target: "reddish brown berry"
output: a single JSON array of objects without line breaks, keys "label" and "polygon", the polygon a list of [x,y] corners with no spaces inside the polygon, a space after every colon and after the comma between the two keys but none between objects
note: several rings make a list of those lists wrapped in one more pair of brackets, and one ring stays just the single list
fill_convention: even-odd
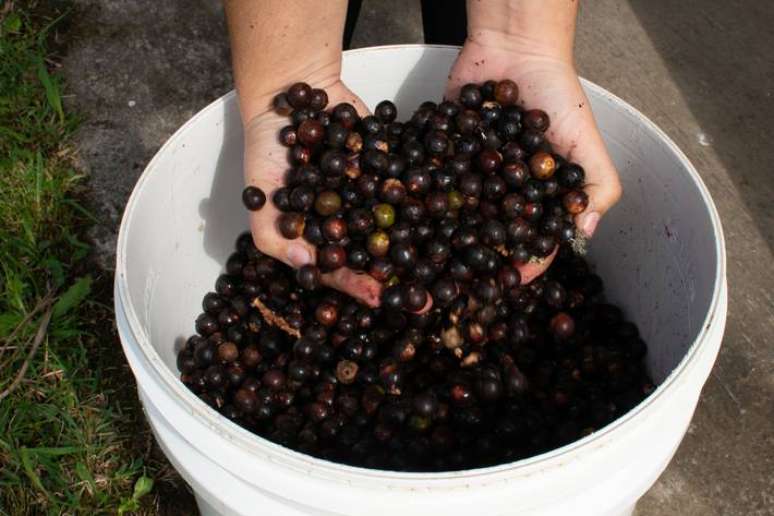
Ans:
[{"label": "reddish brown berry", "polygon": [[283,127],[280,131],[279,136],[279,140],[281,144],[287,147],[293,147],[298,141],[296,128],[291,125]]},{"label": "reddish brown berry", "polygon": [[278,228],[283,237],[287,239],[295,239],[301,236],[304,230],[305,218],[302,213],[292,212],[287,212],[280,214],[277,220]]},{"label": "reddish brown berry", "polygon": [[257,346],[251,344],[247,346],[241,351],[240,356],[240,361],[245,368],[249,369],[253,369],[261,362],[262,358]]},{"label": "reddish brown berry", "polygon": [[320,276],[321,276],[319,268],[311,264],[305,264],[296,271],[296,279],[299,285],[306,290],[313,291],[320,287]]},{"label": "reddish brown berry", "polygon": [[546,180],[552,177],[556,169],[556,164],[555,160],[551,154],[544,152],[537,152],[529,159],[529,165],[532,176],[541,180]]},{"label": "reddish brown berry", "polygon": [[550,125],[550,120],[548,115],[545,111],[538,109],[533,109],[525,112],[523,116],[523,124],[529,129],[542,132],[546,131]]},{"label": "reddish brown berry", "polygon": [[494,93],[495,99],[498,103],[505,107],[506,106],[514,105],[517,103],[519,95],[519,89],[516,83],[508,79],[500,81],[496,84]]},{"label": "reddish brown berry", "polygon": [[318,264],[323,271],[330,272],[343,267],[346,263],[346,251],[343,246],[336,244],[328,244],[319,249],[318,258]]},{"label": "reddish brown berry", "polygon": [[333,216],[326,218],[322,225],[322,232],[324,237],[329,241],[338,242],[347,236],[347,223],[340,217]]},{"label": "reddish brown berry", "polygon": [[500,166],[502,162],[502,156],[497,150],[488,148],[481,151],[478,156],[477,159],[478,168],[485,173],[494,173]]},{"label": "reddish brown berry", "polygon": [[575,330],[575,323],[573,318],[568,314],[564,312],[559,312],[550,320],[550,330],[557,339],[566,339],[572,336]]},{"label": "reddish brown berry", "polygon": [[307,119],[300,124],[297,130],[297,137],[300,143],[311,148],[321,142],[324,136],[324,129],[322,125],[319,121],[312,119]]},{"label": "reddish brown berry", "polygon": [[583,190],[573,190],[564,195],[563,204],[566,210],[571,214],[576,215],[584,211],[587,207],[589,202],[588,196]]},{"label": "reddish brown berry", "polygon": [[328,96],[325,90],[319,89],[312,89],[310,93],[309,108],[315,111],[320,111],[324,109],[327,105],[329,101]]},{"label": "reddish brown berry", "polygon": [[287,95],[287,100],[294,109],[301,109],[310,105],[312,88],[307,84],[302,82],[294,83],[288,90]]},{"label": "reddish brown berry", "polygon": [[225,363],[230,363],[235,361],[239,356],[239,351],[236,345],[232,342],[224,342],[218,346],[217,353],[218,358],[220,362]]},{"label": "reddish brown berry", "polygon": [[287,116],[291,114],[293,108],[289,102],[288,97],[286,93],[279,93],[274,97],[273,102],[273,107],[276,113],[283,116]]},{"label": "reddish brown berry", "polygon": [[318,305],[315,311],[315,318],[322,326],[331,327],[338,321],[338,308],[331,303],[323,302]]},{"label": "reddish brown berry", "polygon": [[258,402],[257,396],[252,390],[245,388],[240,388],[234,395],[234,404],[238,410],[245,414],[251,414],[256,410]]}]

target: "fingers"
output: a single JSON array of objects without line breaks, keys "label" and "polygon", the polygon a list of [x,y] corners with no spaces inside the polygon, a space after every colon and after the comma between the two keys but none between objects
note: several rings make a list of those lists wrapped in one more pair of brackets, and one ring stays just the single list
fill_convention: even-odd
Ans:
[{"label": "fingers", "polygon": [[[251,122],[246,130],[245,149],[245,173],[246,183],[257,186],[263,190],[269,199],[264,207],[259,211],[251,213],[250,219],[251,231],[257,248],[264,253],[277,259],[294,268],[316,263],[316,248],[302,237],[291,240],[284,238],[277,228],[277,220],[281,213],[271,200],[275,190],[283,185],[283,172],[288,166],[285,159],[286,150],[279,146],[276,138],[277,132],[288,122],[282,117],[277,116],[272,113]],[[346,268],[341,268],[329,273],[323,274],[321,279],[324,285],[341,291],[372,307],[379,307],[383,285],[369,275]],[[360,98],[340,83],[328,88],[330,100],[329,109],[342,102],[347,102],[353,105],[361,117],[371,113]],[[432,307],[432,301],[429,297],[426,306],[417,313],[424,313]]]},{"label": "fingers", "polygon": [[539,261],[535,262],[528,262],[517,267],[521,275],[521,284],[525,286],[541,275],[547,270],[555,258],[558,251],[558,245],[550,255]]},{"label": "fingers", "polygon": [[251,230],[256,247],[265,253],[283,262],[292,267],[297,268],[307,264],[313,264],[316,260],[315,248],[302,238],[291,240],[285,239],[279,232],[277,228],[277,218],[281,212],[267,201],[263,209],[251,215],[250,220]]},{"label": "fingers", "polygon": [[600,218],[622,197],[622,187],[616,170],[605,149],[604,155],[600,157],[607,161],[594,168],[587,169],[587,183],[584,189],[589,197],[589,205],[584,211],[575,217],[575,223],[579,230],[587,237],[593,236]]},{"label": "fingers", "polygon": [[589,203],[586,209],[575,217],[575,223],[580,232],[587,237],[593,236],[601,217],[618,202],[622,194],[622,188],[616,168],[608,152],[598,127],[589,106],[588,100],[585,100],[576,132],[578,136],[577,144],[572,147],[567,158],[580,164],[584,169],[586,174],[584,190],[589,198]]},{"label": "fingers", "polygon": [[[364,273],[359,273],[347,268],[342,268],[330,273],[322,275],[322,282],[327,286],[344,292],[373,308],[378,307],[380,304],[383,285],[370,276]],[[423,308],[415,313],[419,314],[424,314],[432,308],[433,304],[432,297],[428,294],[427,302]]]},{"label": "fingers", "polygon": [[326,109],[330,110],[338,104],[344,102],[350,103],[356,110],[361,117],[363,117],[371,114],[371,112],[359,96],[354,93],[342,83],[338,83],[335,85],[326,89],[328,93],[330,101]]},{"label": "fingers", "polygon": [[358,273],[348,268],[341,268],[334,271],[323,275],[322,280],[325,285],[344,292],[352,296],[371,307],[378,307],[380,303],[382,285],[369,275],[362,273]]},{"label": "fingers", "polygon": [[[285,239],[279,232],[276,225],[276,220],[280,212],[274,206],[268,204],[250,217],[251,230],[256,247],[264,253],[277,259],[294,268],[298,268],[304,265],[316,263],[316,250],[314,246],[307,242],[302,237],[292,240]],[[358,274],[347,268],[341,268],[331,273],[323,274],[322,279],[323,284],[344,292],[372,307],[379,307],[382,285],[370,276],[365,274]]]},{"label": "fingers", "polygon": [[[304,265],[316,263],[316,249],[302,238],[291,240],[285,239],[276,228],[276,219],[279,213],[276,208],[267,204],[265,208],[251,217],[251,229],[256,246],[264,253],[277,259],[294,268],[298,268]],[[323,284],[346,293],[372,307],[379,306],[382,287],[380,283],[367,274],[359,274],[347,268],[340,268],[333,272],[321,275]]]},{"label": "fingers", "polygon": [[[269,208],[267,203],[267,206],[251,218],[251,229],[256,246],[264,253],[277,259],[294,268],[298,268],[304,265],[316,263],[316,249],[301,237],[293,240],[289,240],[283,237],[276,228],[276,219],[279,214],[278,210],[273,206]],[[346,293],[372,307],[379,307],[382,285],[367,274],[358,274],[347,268],[341,268],[331,273],[323,274],[322,279],[323,284]]]},{"label": "fingers", "polygon": [[566,158],[581,165],[586,173],[584,190],[589,198],[588,207],[575,217],[576,226],[587,237],[593,236],[599,221],[612,206],[616,204],[622,195],[622,188],[616,168],[608,152],[587,99],[578,82],[577,86],[579,98],[584,99],[578,103],[579,109],[573,112],[577,117],[569,116],[562,120],[559,128],[565,138],[560,138]]},{"label": "fingers", "polygon": [[427,312],[431,309],[433,305],[433,301],[432,296],[428,294],[427,301],[424,307],[418,311],[416,313],[421,315]]}]

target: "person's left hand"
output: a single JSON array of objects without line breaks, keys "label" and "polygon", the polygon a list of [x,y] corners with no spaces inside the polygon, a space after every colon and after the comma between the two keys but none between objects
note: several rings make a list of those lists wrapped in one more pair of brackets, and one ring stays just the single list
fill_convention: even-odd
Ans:
[{"label": "person's left hand", "polygon": [[[267,203],[260,211],[250,212],[250,225],[256,247],[261,251],[295,268],[316,263],[316,248],[302,237],[292,240],[285,239],[278,229],[277,222],[280,212],[271,200],[275,191],[284,184],[284,176],[288,167],[288,149],[281,145],[277,133],[290,122],[287,117],[276,113],[268,104],[264,111],[245,124],[244,135],[245,142],[244,169],[246,184],[261,188],[267,196]],[[329,273],[323,274],[321,279],[324,284],[342,291],[371,306],[379,306],[382,286],[368,274],[359,274],[346,266]],[[335,76],[326,80],[311,81],[313,85],[323,87],[329,95],[330,107],[342,102],[349,102],[362,114],[369,112],[363,102]]]},{"label": "person's left hand", "polygon": [[[577,228],[587,237],[592,236],[600,219],[620,198],[622,190],[616,169],[607,151],[582,88],[571,57],[564,57],[540,50],[528,42],[499,42],[495,39],[478,42],[468,38],[452,69],[445,98],[457,99],[460,87],[467,83],[482,83],[488,80],[512,79],[519,87],[520,105],[527,109],[541,109],[548,113],[551,123],[546,135],[554,150],[565,158],[581,165],[587,174],[585,190],[589,197],[589,204],[586,210],[575,217]],[[556,255],[556,248],[551,255],[537,263],[527,263],[519,267],[524,285],[544,273]]]}]

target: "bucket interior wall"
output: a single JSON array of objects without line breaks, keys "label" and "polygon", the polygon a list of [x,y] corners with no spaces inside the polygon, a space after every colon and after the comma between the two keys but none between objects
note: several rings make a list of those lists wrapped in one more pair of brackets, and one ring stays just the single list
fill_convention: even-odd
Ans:
[{"label": "bucket interior wall", "polygon": [[[604,280],[609,299],[622,305],[628,317],[635,321],[649,346],[648,364],[656,382],[662,381],[679,362],[700,331],[711,302],[717,263],[710,218],[699,189],[682,166],[676,151],[653,130],[642,124],[639,115],[595,87],[586,87],[592,107],[622,179],[625,193],[622,201],[604,218],[590,251],[590,259]],[[187,337],[194,332],[193,321],[201,311],[201,298],[212,289],[238,234],[247,228],[247,213],[241,203],[242,177],[242,134],[236,99],[231,96],[201,113],[175,136],[155,159],[150,174],[135,193],[136,206],[127,219],[126,264],[130,298],[143,331],[170,370],[176,375],[175,356]],[[344,79],[372,107],[383,98],[395,98],[401,118],[407,118],[423,99],[440,100],[455,50],[412,47],[411,51],[390,49],[377,53],[349,53],[344,59]]]}]

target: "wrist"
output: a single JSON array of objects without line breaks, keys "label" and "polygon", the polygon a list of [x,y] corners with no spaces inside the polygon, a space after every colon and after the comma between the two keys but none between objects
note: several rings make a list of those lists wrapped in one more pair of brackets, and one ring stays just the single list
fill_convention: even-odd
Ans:
[{"label": "wrist", "polygon": [[553,40],[521,33],[488,29],[469,29],[469,35],[465,44],[472,44],[487,49],[487,51],[511,54],[517,59],[532,58],[548,59],[556,62],[574,66],[574,58],[572,45],[562,45]]},{"label": "wrist", "polygon": [[468,41],[490,49],[529,56],[549,58],[569,63],[573,63],[573,46],[578,2],[568,2],[564,0],[500,0],[487,3],[469,0],[467,5],[468,13]]}]

